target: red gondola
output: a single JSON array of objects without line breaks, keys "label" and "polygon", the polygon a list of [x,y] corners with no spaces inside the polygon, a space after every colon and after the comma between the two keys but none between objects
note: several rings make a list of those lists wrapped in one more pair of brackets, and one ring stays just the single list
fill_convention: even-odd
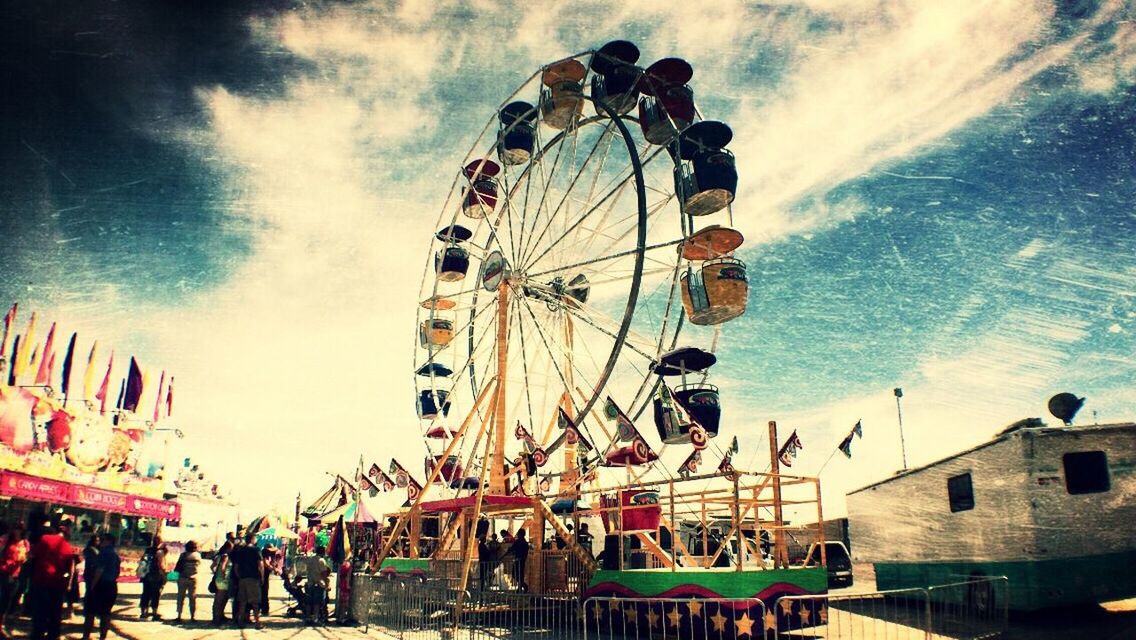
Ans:
[{"label": "red gondola", "polygon": [[654,63],[648,68],[638,82],[639,89],[644,96],[639,103],[639,119],[645,137],[648,142],[659,145],[667,144],[680,132],[691,124],[695,118],[694,96],[693,91],[686,83],[692,78],[693,70],[687,62],[678,58],[665,58]]}]

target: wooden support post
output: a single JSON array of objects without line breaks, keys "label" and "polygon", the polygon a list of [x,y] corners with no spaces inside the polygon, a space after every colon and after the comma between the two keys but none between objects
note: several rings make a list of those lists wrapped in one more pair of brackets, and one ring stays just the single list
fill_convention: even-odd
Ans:
[{"label": "wooden support post", "polygon": [[[381,568],[381,563],[385,560],[412,517],[413,512],[419,507],[433,482],[438,478],[444,465],[436,464],[431,474],[427,477],[425,485],[408,511],[399,517],[376,561],[376,567]],[[489,381],[476,400],[471,410],[467,415],[457,433],[452,437],[450,442],[443,454],[443,460],[450,455],[456,447],[475,416],[478,415],[478,409],[485,398],[489,395],[489,391],[497,387],[497,381],[495,377]],[[482,429],[484,430],[486,422],[482,421]]]},{"label": "wooden support post", "polygon": [[781,487],[779,469],[778,441],[777,436],[777,426],[775,421],[768,422],[771,457],[771,471],[773,490],[774,528],[774,568],[788,568],[788,554],[784,537],[782,514]]}]

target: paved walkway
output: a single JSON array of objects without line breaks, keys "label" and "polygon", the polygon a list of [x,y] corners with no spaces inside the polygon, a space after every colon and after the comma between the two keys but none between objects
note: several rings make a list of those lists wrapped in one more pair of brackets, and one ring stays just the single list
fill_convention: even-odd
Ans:
[{"label": "paved walkway", "polygon": [[[277,579],[270,587],[270,614],[262,619],[266,629],[256,630],[249,624],[244,630],[229,626],[218,628],[204,621],[211,617],[212,593],[198,594],[197,623],[171,621],[176,613],[176,588],[171,584],[164,590],[159,610],[164,621],[138,620],[141,584],[120,584],[120,592],[109,638],[123,638],[127,640],[191,640],[248,638],[252,640],[270,640],[362,639],[381,640],[390,638],[372,627],[369,635],[363,633],[363,627],[329,626],[305,626],[300,618],[286,616],[288,607],[295,603]],[[74,615],[63,619],[63,637],[70,639],[81,638],[83,621],[81,606],[77,606]],[[25,638],[29,636],[30,622],[28,618],[12,617],[14,638]],[[97,638],[97,623],[91,638]],[[183,614],[188,617],[188,609]]]}]

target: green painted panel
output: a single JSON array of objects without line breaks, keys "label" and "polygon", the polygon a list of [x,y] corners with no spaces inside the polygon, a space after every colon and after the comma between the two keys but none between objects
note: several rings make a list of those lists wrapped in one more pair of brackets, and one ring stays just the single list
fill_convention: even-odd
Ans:
[{"label": "green painted panel", "polygon": [[789,585],[807,593],[824,593],[827,588],[827,572],[822,568],[793,568],[777,570],[747,571],[740,572],[727,569],[720,570],[672,571],[664,569],[650,570],[600,570],[594,575],[589,588],[609,582],[620,585],[644,597],[653,597],[680,587],[696,586],[724,598],[750,598],[775,585]]},{"label": "green painted panel", "polygon": [[428,573],[430,560],[426,559],[394,558],[386,558],[381,565],[380,570],[392,569],[398,573],[408,573],[417,570]]},{"label": "green painted panel", "polygon": [[1136,549],[1124,552],[1048,560],[988,562],[879,563],[875,565],[877,588],[881,590],[912,588],[961,581],[972,575],[993,576],[1006,576],[1008,581],[1009,605],[1011,609],[1025,611],[1136,597]]}]

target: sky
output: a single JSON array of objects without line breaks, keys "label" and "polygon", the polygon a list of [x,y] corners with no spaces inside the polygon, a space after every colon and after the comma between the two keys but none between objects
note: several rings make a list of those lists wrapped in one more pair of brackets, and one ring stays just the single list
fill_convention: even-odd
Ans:
[{"label": "sky", "polygon": [[[1119,422],[1136,419],[1136,33],[1131,5],[1120,1],[863,2],[858,0],[807,0],[756,4],[429,2],[17,2],[6,7],[1,37],[0,297],[101,345],[177,378],[174,418],[185,453],[241,499],[243,518],[308,501],[363,460],[385,467],[392,454],[419,476],[424,449],[415,408],[419,301],[432,291],[433,233],[455,217],[455,179],[466,160],[491,151],[495,112],[544,65],[621,38],[637,43],[644,64],[670,56],[690,61],[699,111],[732,127],[739,180],[731,221],[747,238],[737,256],[748,264],[748,313],[714,333],[691,331],[691,345],[713,347],[719,359],[710,380],[722,389],[723,437],[739,436],[738,465],[760,471],[768,465],[767,421],[797,432],[803,445],[791,471],[822,477],[827,515],[842,515],[844,494],[903,467],[895,387],[900,387],[907,466],[927,463],[981,442],[1017,418],[1048,416],[1045,400],[1063,390],[1088,398],[1079,421]],[[633,330],[648,335],[661,315],[656,289],[645,286]],[[865,429],[849,460],[834,451],[858,419]],[[593,301],[601,312],[621,301],[619,292]],[[634,386],[616,375],[612,394]]]}]

